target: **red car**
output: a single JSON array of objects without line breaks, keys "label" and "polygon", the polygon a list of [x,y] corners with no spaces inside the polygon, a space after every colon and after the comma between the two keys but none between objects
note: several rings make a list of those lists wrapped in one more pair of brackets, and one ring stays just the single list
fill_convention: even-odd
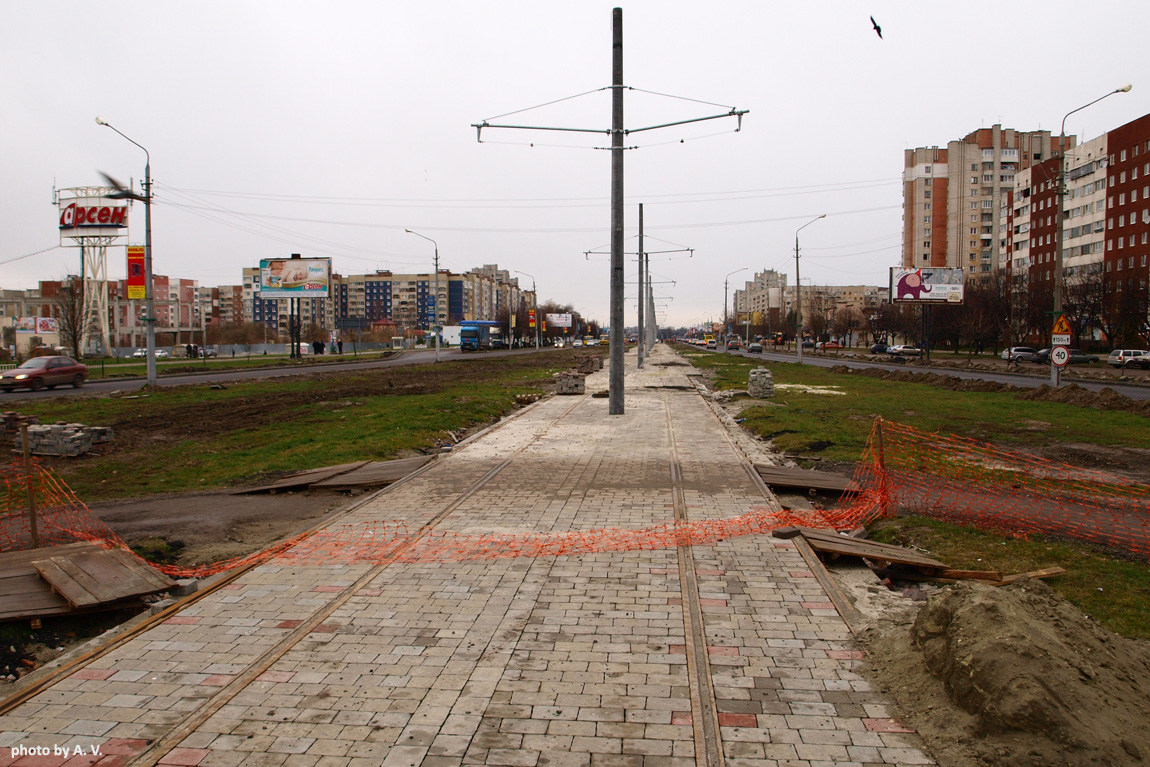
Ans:
[{"label": "red car", "polygon": [[0,389],[8,391],[23,387],[36,391],[46,388],[51,389],[58,385],[69,384],[78,389],[88,379],[88,366],[65,356],[42,356],[29,359],[16,368],[0,373]]}]

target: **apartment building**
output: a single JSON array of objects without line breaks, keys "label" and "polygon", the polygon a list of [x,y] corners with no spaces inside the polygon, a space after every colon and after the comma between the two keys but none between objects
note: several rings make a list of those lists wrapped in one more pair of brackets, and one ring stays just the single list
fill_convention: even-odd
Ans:
[{"label": "apartment building", "polygon": [[787,275],[773,270],[766,270],[754,274],[753,279],[746,281],[744,287],[735,291],[732,304],[734,316],[739,323],[744,323],[749,319],[753,325],[779,326],[785,317],[784,296],[787,286]]},{"label": "apartment building", "polygon": [[[1015,186],[1017,174],[1051,157],[1057,148],[1058,137],[1052,137],[1049,131],[1020,132],[997,124],[989,128],[981,128],[956,141],[950,141],[945,149],[936,146],[905,150],[904,158],[903,246],[901,263],[904,268],[925,267],[962,267],[967,277],[991,273],[999,264],[1000,242],[1007,237],[1000,211]],[[1074,146],[1074,136],[1066,138],[1068,146]]]}]

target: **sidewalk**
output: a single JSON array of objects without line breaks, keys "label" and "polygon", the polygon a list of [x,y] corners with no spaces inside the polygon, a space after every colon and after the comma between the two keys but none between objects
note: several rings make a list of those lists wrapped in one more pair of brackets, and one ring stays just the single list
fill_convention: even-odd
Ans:
[{"label": "sidewalk", "polygon": [[[794,545],[762,535],[739,535],[708,545],[667,545],[691,526],[777,508],[742,465],[743,457],[686,375],[692,369],[659,345],[640,371],[627,370],[625,415],[608,417],[608,399],[589,396],[607,388],[607,369],[587,378],[588,395],[548,398],[353,509],[308,543],[254,570],[0,717],[0,766],[161,764],[172,765],[323,767],[505,765],[792,765],[930,764],[916,737],[894,722],[882,697],[854,672],[863,656]],[[11,748],[47,747],[49,756],[8,756]],[[68,747],[72,762],[50,752]]]}]

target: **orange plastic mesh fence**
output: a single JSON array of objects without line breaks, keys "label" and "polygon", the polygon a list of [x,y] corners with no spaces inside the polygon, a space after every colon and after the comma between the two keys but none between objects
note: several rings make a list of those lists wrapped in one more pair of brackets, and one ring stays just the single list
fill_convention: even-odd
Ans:
[{"label": "orange plastic mesh fence", "polygon": [[[1085,470],[1027,455],[1009,452],[973,440],[924,432],[905,425],[877,421],[854,478],[857,488],[833,508],[799,512],[754,508],[739,517],[664,523],[641,529],[611,528],[577,531],[477,535],[426,529],[410,530],[401,523],[383,521],[341,524],[287,539],[261,552],[199,567],[156,566],[171,577],[203,576],[276,557],[286,565],[400,562],[444,562],[499,558],[565,556],[601,552],[661,549],[681,545],[706,545],[737,536],[766,533],[785,524],[849,530],[886,514],[913,513],[1018,537],[1039,533],[1098,544],[1150,560],[1150,487],[1102,472]],[[33,464],[32,481],[35,490],[41,547],[86,540],[108,547],[128,547],[105,525],[97,519],[52,472]],[[3,486],[0,511],[0,552],[32,547],[27,504],[29,478],[20,462],[0,471]]]}]

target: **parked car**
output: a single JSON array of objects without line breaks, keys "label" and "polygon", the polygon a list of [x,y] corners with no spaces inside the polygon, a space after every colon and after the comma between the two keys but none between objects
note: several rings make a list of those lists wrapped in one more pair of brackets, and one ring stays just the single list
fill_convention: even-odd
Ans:
[{"label": "parked car", "polygon": [[887,353],[889,348],[887,344],[879,342],[881,343],[876,343],[869,347],[870,353],[875,354],[880,354]]},{"label": "parked car", "polygon": [[896,345],[888,347],[887,352],[889,354],[899,356],[922,356],[922,350],[912,345]]},{"label": "parked car", "polygon": [[1150,352],[1145,350],[1117,349],[1110,352],[1107,358],[1107,364],[1117,368],[1138,367],[1142,369],[1150,369]]},{"label": "parked car", "polygon": [[131,356],[134,358],[147,358],[147,350],[143,348],[139,348],[134,351]]},{"label": "parked car", "polygon": [[1031,355],[1036,354],[1038,350],[1028,347],[1011,347],[1004,350],[1001,354],[1001,359],[1008,361],[1012,361],[1013,360],[1021,355]]},{"label": "parked car", "polygon": [[30,359],[15,368],[4,372],[0,377],[0,387],[6,391],[11,391],[17,388],[28,388],[36,392],[45,388],[51,389],[58,385],[69,384],[78,389],[88,379],[88,366],[65,356],[43,356]]},{"label": "parked car", "polygon": [[803,349],[814,349],[815,345],[814,341],[807,339],[809,340],[803,340],[802,345]]},{"label": "parked car", "polygon": [[[1068,349],[1069,355],[1067,364],[1091,364],[1099,362],[1099,357],[1087,354],[1078,349]],[[1033,357],[1033,361],[1038,364],[1050,364],[1050,349],[1046,348],[1036,353]]]},{"label": "parked car", "polygon": [[168,351],[161,349],[155,349],[155,355],[156,359],[166,359],[171,357]]},{"label": "parked car", "polygon": [[757,342],[753,342],[747,346],[747,353],[762,353],[763,349],[762,344]]},{"label": "parked car", "polygon": [[199,350],[199,357],[204,358],[213,358],[219,356],[216,350],[201,347]]},{"label": "parked car", "polygon": [[817,349],[824,350],[834,350],[843,349],[844,347],[840,344],[836,342],[819,342],[816,346]]}]

